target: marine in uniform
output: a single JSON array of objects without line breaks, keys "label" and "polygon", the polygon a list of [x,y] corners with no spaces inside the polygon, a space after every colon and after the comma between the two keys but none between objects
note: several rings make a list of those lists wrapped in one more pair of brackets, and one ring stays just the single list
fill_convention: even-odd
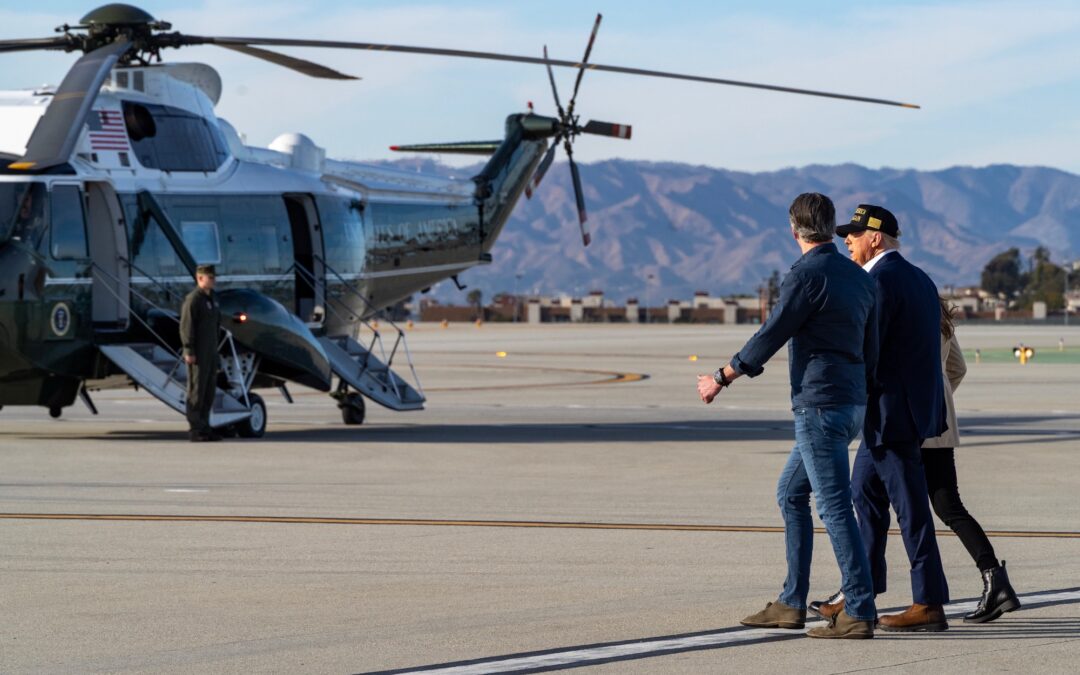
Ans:
[{"label": "marine in uniform", "polygon": [[186,296],[181,309],[180,329],[184,360],[188,369],[187,392],[187,416],[190,426],[190,438],[192,442],[216,441],[222,438],[210,427],[210,416],[216,390],[216,378],[218,367],[218,347],[220,310],[213,292],[215,281],[215,269],[213,265],[199,265],[196,274],[197,287]]}]

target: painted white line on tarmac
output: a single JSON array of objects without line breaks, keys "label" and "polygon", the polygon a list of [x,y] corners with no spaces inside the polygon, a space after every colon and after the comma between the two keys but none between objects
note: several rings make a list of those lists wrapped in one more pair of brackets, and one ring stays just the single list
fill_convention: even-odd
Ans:
[{"label": "painted white line on tarmac", "polygon": [[[742,629],[737,628],[668,638],[657,638],[621,643],[613,643],[548,651],[501,658],[486,659],[383,672],[404,675],[408,673],[436,673],[448,675],[488,675],[496,673],[536,672],[586,666],[676,653],[779,640],[801,638],[805,633],[801,630],[748,628]],[[1080,588],[1071,590],[1019,595],[1024,606],[1073,602],[1080,602]],[[948,604],[944,610],[950,618],[956,618],[972,611],[977,605],[976,601]],[[807,621],[807,627],[824,624],[821,620]]]}]

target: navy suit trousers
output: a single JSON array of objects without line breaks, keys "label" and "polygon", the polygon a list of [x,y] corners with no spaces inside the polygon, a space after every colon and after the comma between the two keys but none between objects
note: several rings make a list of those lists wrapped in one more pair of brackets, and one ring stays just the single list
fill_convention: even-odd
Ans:
[{"label": "navy suit trousers", "polygon": [[913,603],[935,605],[949,602],[948,588],[937,544],[919,441],[886,444],[870,449],[863,443],[857,452],[852,471],[852,495],[861,535],[869,558],[875,595],[885,592],[887,572],[885,552],[890,519],[889,507],[891,503],[896,513],[903,540],[911,566],[910,573]]}]

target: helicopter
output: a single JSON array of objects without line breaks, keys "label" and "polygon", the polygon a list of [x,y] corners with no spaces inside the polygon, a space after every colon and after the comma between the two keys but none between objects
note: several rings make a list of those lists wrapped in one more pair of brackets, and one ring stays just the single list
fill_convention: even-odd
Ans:
[{"label": "helicopter", "polygon": [[[210,425],[228,434],[260,438],[266,431],[268,408],[256,389],[278,389],[289,403],[291,383],[326,392],[336,400],[345,424],[362,424],[368,399],[395,411],[421,410],[426,400],[409,353],[405,332],[385,315],[388,307],[445,279],[452,279],[473,266],[491,263],[493,248],[517,201],[537,190],[561,146],[568,161],[584,246],[590,243],[585,200],[572,146],[581,134],[631,139],[630,125],[581,120],[575,102],[586,70],[735,86],[909,108],[919,106],[890,100],[589,62],[602,17],[598,14],[581,61],[526,56],[445,48],[283,38],[212,37],[183,34],[135,6],[114,3],[92,10],[75,25],[60,25],[53,37],[0,41],[0,53],[51,50],[82,53],[58,86],[0,93],[0,406],[43,405],[55,419],[78,398],[97,415],[90,393],[119,386],[143,389],[177,412],[184,413],[187,375],[180,350],[177,309],[200,264],[216,264],[221,315],[220,369]],[[266,149],[246,145],[232,124],[214,114],[223,89],[220,74],[206,64],[164,62],[162,50],[214,44],[318,79],[355,80],[354,76],[265,47],[318,47],[480,59],[546,66],[555,106],[554,117],[529,111],[508,115],[501,140],[391,146],[396,151],[472,154],[490,158],[476,176],[456,180],[334,159],[304,134],[283,134]],[[577,69],[572,95],[562,106],[552,66]],[[404,359],[409,378],[394,369]]]}]

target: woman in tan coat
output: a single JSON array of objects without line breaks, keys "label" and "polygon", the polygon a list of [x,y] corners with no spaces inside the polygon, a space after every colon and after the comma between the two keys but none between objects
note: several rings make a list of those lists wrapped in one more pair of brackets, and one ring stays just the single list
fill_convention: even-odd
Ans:
[{"label": "woman in tan coat", "polygon": [[954,451],[959,444],[959,438],[953,394],[966,373],[966,364],[956,337],[952,307],[942,298],[941,353],[948,417],[948,429],[942,436],[924,441],[922,448],[922,456],[931,504],[936,515],[955,532],[977,565],[983,577],[984,588],[982,597],[976,611],[964,617],[964,622],[979,623],[992,621],[1004,613],[1020,608],[1020,603],[1009,581],[1004,561],[999,564],[992,546],[983,529],[966,509],[959,496]]}]

